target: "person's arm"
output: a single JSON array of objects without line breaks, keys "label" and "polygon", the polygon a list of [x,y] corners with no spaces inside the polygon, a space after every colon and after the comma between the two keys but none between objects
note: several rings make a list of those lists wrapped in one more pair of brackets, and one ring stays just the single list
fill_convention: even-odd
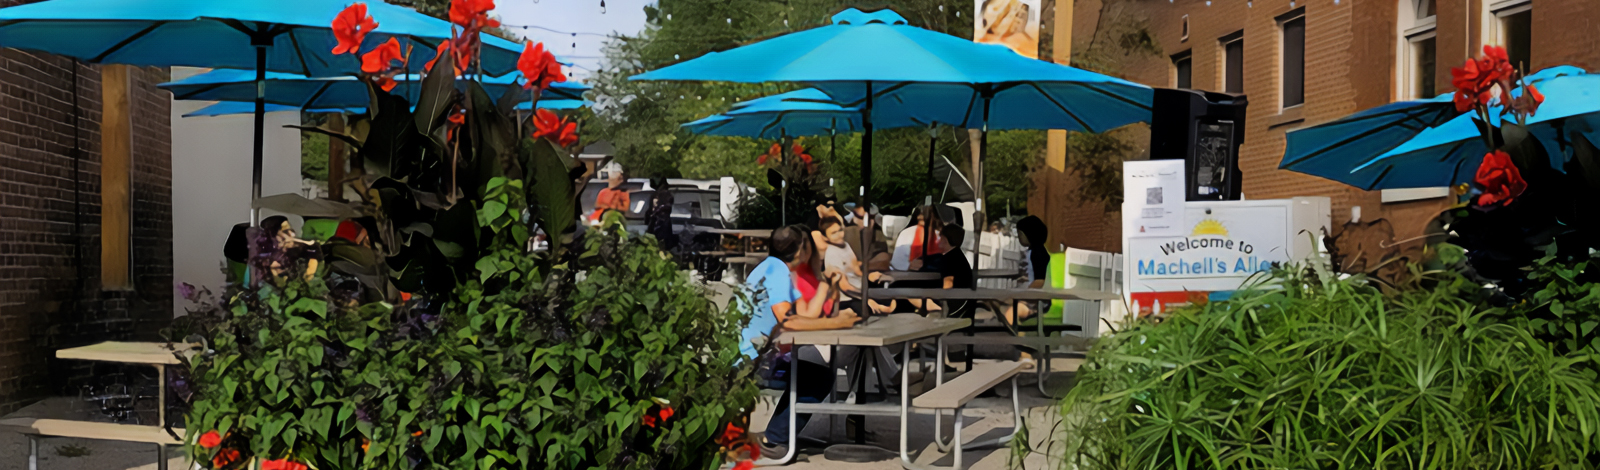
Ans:
[{"label": "person's arm", "polygon": [[795,331],[828,330],[849,328],[857,322],[858,317],[852,313],[842,312],[833,318],[818,318],[793,315],[793,304],[789,302],[781,302],[772,307],[775,316],[784,328]]},{"label": "person's arm", "polygon": [[1028,288],[1033,289],[1041,289],[1045,287],[1045,280],[1040,279],[1034,281],[1028,285]]},{"label": "person's arm", "polygon": [[943,289],[952,289],[954,286],[955,276],[945,276],[943,279]]},{"label": "person's arm", "polygon": [[797,300],[798,306],[795,315],[799,317],[816,319],[821,317],[824,311],[824,303],[829,301],[830,289],[828,283],[819,283],[818,287],[814,296],[810,299],[806,299],[802,297]]}]

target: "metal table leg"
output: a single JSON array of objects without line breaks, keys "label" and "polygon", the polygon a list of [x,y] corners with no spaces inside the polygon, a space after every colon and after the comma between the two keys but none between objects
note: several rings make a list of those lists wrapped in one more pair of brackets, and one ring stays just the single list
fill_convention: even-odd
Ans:
[{"label": "metal table leg", "polygon": [[38,436],[32,435],[28,435],[29,443],[28,470],[38,470],[39,448]]}]

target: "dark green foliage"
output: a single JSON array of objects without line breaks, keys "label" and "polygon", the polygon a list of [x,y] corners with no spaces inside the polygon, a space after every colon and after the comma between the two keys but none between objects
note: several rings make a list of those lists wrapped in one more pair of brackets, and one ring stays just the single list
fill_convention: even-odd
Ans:
[{"label": "dark green foliage", "polygon": [[1270,282],[1236,294],[1232,299],[1178,311],[1160,323],[1142,321],[1100,341],[1079,373],[1079,382],[1063,403],[1066,462],[1078,468],[1318,468],[1333,469],[1412,468],[1592,468],[1600,403],[1592,354],[1563,352],[1529,333],[1529,323],[1488,304],[1483,287],[1451,273],[1436,273],[1426,289],[1404,290],[1387,297],[1362,276],[1342,278],[1320,269],[1275,272]]}]

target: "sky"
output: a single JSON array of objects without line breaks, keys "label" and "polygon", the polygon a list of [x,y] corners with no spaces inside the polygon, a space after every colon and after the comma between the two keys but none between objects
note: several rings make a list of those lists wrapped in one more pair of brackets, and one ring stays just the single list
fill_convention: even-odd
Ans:
[{"label": "sky", "polygon": [[498,0],[496,12],[507,29],[537,43],[542,42],[548,50],[576,66],[568,68],[573,78],[581,79],[599,68],[602,45],[610,34],[635,35],[645,27],[646,19],[643,9],[646,5],[655,4],[654,0]]}]

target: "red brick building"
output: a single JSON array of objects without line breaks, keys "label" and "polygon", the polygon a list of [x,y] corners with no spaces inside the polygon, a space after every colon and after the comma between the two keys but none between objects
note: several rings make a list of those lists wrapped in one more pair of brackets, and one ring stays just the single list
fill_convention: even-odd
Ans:
[{"label": "red brick building", "polygon": [[[172,319],[171,175],[170,95],[152,86],[168,79],[167,70],[86,65],[73,59],[0,48],[0,415],[50,394],[74,392],[71,386],[89,375],[113,372],[78,362],[54,360],[54,350],[108,340],[156,339],[156,332]],[[121,122],[103,123],[106,114],[122,117]],[[0,8],[19,2],[0,0]]]},{"label": "red brick building", "polygon": [[[1122,66],[1125,78],[1156,87],[1176,87],[1246,93],[1250,102],[1246,132],[1239,163],[1244,174],[1243,193],[1247,199],[1273,199],[1300,196],[1330,196],[1336,225],[1349,221],[1353,208],[1359,208],[1363,222],[1383,218],[1392,222],[1397,240],[1420,235],[1429,219],[1445,205],[1444,189],[1367,192],[1332,181],[1279,169],[1287,131],[1326,122],[1381,104],[1451,91],[1449,69],[1480,53],[1482,44],[1506,45],[1515,61],[1525,62],[1529,71],[1556,65],[1572,65],[1594,70],[1600,62],[1600,0],[1078,0],[1073,13],[1073,44],[1087,44],[1105,10],[1121,16],[1122,20],[1145,22],[1163,52],[1159,57],[1132,57]],[[1029,205],[1036,213],[1047,205],[1054,244],[1120,252],[1120,214],[1104,214],[1098,203],[1075,200],[1072,175],[1042,174]],[[1295,59],[1303,59],[1303,66],[1296,71]]]}]

